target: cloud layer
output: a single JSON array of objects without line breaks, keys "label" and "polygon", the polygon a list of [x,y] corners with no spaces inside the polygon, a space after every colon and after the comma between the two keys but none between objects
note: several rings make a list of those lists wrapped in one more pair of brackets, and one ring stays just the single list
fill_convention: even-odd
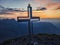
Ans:
[{"label": "cloud layer", "polygon": [[42,6],[47,8],[48,9],[57,9],[55,10],[60,9],[60,0],[33,0],[39,5],[37,6]]},{"label": "cloud layer", "polygon": [[5,8],[4,6],[0,5],[0,14],[12,14],[12,12],[24,12],[26,10],[22,10],[17,8]]},{"label": "cloud layer", "polygon": [[57,3],[49,3],[46,7],[49,9],[57,9],[55,10],[60,9],[60,2],[55,2]]}]

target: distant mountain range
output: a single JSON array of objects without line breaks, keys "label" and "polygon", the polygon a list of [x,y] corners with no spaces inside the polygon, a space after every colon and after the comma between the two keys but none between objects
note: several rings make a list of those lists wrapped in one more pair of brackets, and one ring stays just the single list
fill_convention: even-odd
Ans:
[{"label": "distant mountain range", "polygon": [[[27,22],[18,22],[13,19],[3,19],[3,20],[0,20],[0,42],[3,42],[4,40],[10,39],[10,38],[16,38],[16,37],[20,37],[20,36],[28,35],[29,33],[28,33],[28,23]],[[40,34],[41,33],[41,34],[56,34],[56,35],[60,35],[60,28],[55,26],[55,25],[49,22],[33,22],[33,32],[34,34]],[[58,22],[57,23],[58,23]],[[60,23],[59,23],[60,24]],[[31,29],[32,29],[32,28]],[[32,30],[31,31],[32,31]]]}]

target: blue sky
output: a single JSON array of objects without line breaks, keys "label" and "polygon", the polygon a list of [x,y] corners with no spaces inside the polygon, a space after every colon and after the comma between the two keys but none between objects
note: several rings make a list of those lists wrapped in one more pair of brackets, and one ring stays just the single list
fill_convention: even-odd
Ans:
[{"label": "blue sky", "polygon": [[5,7],[18,8],[22,8],[26,9],[26,5],[27,7],[28,3],[31,3],[33,8],[39,7],[40,6],[44,7],[45,6],[49,3],[54,2],[60,2],[60,0],[0,0],[0,5],[4,6]]}]

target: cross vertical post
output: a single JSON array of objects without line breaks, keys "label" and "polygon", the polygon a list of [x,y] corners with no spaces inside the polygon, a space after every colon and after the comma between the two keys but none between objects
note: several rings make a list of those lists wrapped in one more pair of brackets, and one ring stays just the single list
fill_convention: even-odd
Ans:
[{"label": "cross vertical post", "polygon": [[31,30],[32,32],[31,28],[33,28],[31,25],[32,13],[32,8],[29,3],[27,9],[29,19],[28,23],[29,35],[29,41],[31,44],[32,37],[32,33]]}]

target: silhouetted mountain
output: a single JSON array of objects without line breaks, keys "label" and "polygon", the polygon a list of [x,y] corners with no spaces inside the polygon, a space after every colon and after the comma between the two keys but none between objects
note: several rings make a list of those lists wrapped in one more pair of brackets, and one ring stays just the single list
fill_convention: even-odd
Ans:
[{"label": "silhouetted mountain", "polygon": [[[4,42],[2,41],[12,38],[20,37],[21,36],[28,35],[28,23],[26,22],[17,22],[13,19],[2,19],[4,20],[0,20],[0,42]],[[48,34],[55,34],[60,35],[60,29],[56,27],[56,26],[51,23],[47,22],[33,22],[33,33],[36,34],[40,34],[38,33],[45,34],[45,33]],[[32,30],[31,29],[31,31],[32,31]]]},{"label": "silhouetted mountain", "polygon": [[[19,37],[25,34],[27,34],[27,32],[22,30],[21,31],[20,24],[13,19],[2,19],[4,20],[0,20],[0,42],[1,42],[8,39],[13,38]],[[25,28],[26,30],[27,25]],[[25,23],[25,25],[26,25],[26,24]]]},{"label": "silhouetted mountain", "polygon": [[[60,35],[52,34],[34,34],[36,35],[32,35],[33,41],[34,42],[39,42],[36,44],[41,45],[60,45]],[[29,38],[27,34],[26,36],[18,37],[14,39],[9,39],[5,41],[2,43],[0,43],[0,45],[27,45],[29,42]]]},{"label": "silhouetted mountain", "polygon": [[[54,34],[60,34],[59,31],[60,33],[60,29],[56,27],[56,26],[49,22],[37,22],[37,23],[33,23],[35,24],[33,30],[35,29],[34,34],[35,32],[39,33],[43,33]],[[37,25],[38,24],[38,27]]]}]

